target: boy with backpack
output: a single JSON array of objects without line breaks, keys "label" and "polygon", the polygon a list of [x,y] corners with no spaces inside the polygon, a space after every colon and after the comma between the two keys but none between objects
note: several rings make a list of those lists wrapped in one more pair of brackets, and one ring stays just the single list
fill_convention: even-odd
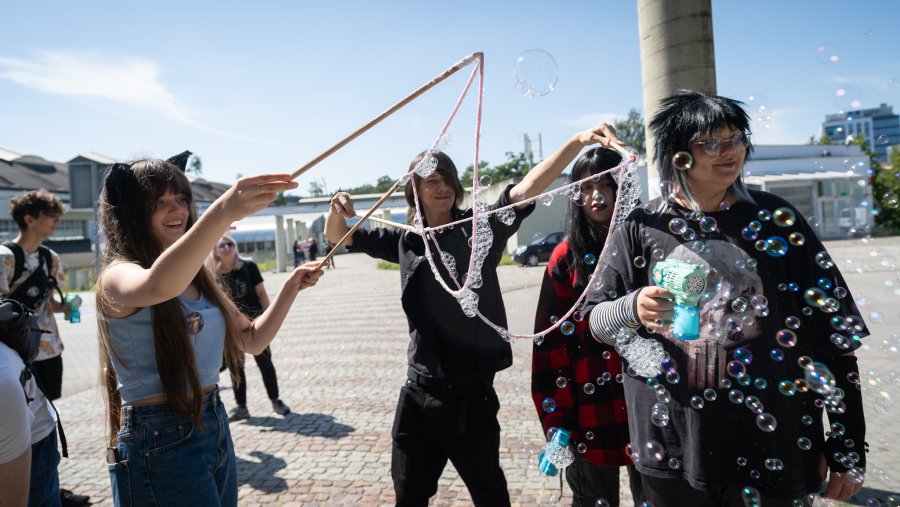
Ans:
[{"label": "boy with backpack", "polygon": [[[20,230],[16,238],[0,244],[0,295],[19,302],[28,310],[34,314],[38,327],[42,332],[39,348],[30,367],[43,394],[51,402],[61,397],[63,371],[62,352],[64,348],[53,312],[68,312],[58,284],[64,282],[65,276],[58,254],[42,244],[45,239],[53,234],[65,210],[60,199],[46,190],[40,189],[13,196],[9,202],[10,214]],[[89,497],[74,494],[67,490],[60,490],[60,496],[64,505],[86,505]],[[59,302],[52,297],[53,290],[59,294]],[[53,452],[56,450],[54,435]],[[37,465],[33,457],[32,466]]]}]

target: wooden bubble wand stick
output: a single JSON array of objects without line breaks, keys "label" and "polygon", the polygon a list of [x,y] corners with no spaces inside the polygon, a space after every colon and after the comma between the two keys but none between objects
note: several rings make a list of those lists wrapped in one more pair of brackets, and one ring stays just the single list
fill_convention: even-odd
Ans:
[{"label": "wooden bubble wand stick", "polygon": [[425,84],[355,131],[350,134],[330,148],[291,174],[291,180],[295,179],[322,161],[365,132],[370,129],[425,92],[463,68],[474,62],[483,58],[483,53],[475,52],[464,58]]},{"label": "wooden bubble wand stick", "polygon": [[[483,62],[483,53],[477,52],[464,58],[372,120],[296,171],[292,175],[292,179],[294,179],[363,133],[451,75],[473,62]],[[395,182],[392,186],[348,232],[334,245],[318,265],[326,265],[346,241],[401,185],[405,183],[406,177]],[[412,178],[412,173],[407,176]]]}]

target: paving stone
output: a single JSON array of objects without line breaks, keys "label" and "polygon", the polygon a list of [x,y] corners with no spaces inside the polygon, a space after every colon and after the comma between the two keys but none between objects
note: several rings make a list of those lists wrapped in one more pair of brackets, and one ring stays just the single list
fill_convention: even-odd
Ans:
[{"label": "paving stone", "polygon": [[[400,305],[398,272],[375,270],[375,261],[360,255],[342,255],[339,268],[327,271],[316,288],[301,292],[272,347],[283,400],[294,411],[283,418],[273,413],[254,361],[247,362],[249,420],[230,425],[239,463],[239,496],[241,505],[393,505],[394,497],[390,471],[391,445],[390,432],[399,391],[406,373],[407,324]],[[95,505],[112,505],[106,466],[103,404],[97,385],[97,338],[93,296],[85,293],[82,324],[61,323],[61,332],[66,342],[64,396],[58,403],[69,441],[71,457],[60,464],[61,485],[79,493],[90,494]],[[900,326],[893,291],[884,289],[884,280],[897,278],[893,272],[855,272],[840,264],[855,295],[865,293],[869,300],[863,314],[879,308],[884,315],[882,323],[870,323],[873,334],[859,353],[863,370],[872,370],[885,380],[865,390],[872,467],[866,485],[875,495],[900,490],[900,455],[895,421],[900,414],[896,401],[882,414],[871,408],[879,390],[891,391],[897,398],[897,382],[889,386],[888,375],[897,371],[899,339],[890,337]],[[530,398],[531,341],[513,342],[514,365],[497,375],[496,386],[501,403],[501,459],[515,506],[546,505],[559,494],[559,479],[543,477],[534,467],[535,456],[543,446],[542,432]],[[515,332],[530,332],[543,269],[503,266],[499,271],[511,328]],[[872,270],[878,263],[872,249],[900,258],[900,238],[860,244],[841,242],[827,245],[834,258],[874,258]],[[432,506],[472,505],[470,495],[451,464],[447,465]],[[226,407],[235,406],[230,378],[223,374],[220,385]],[[266,273],[266,287],[273,293],[287,275]],[[624,473],[621,486],[623,506],[631,504]],[[560,505],[571,502],[566,488]]]}]

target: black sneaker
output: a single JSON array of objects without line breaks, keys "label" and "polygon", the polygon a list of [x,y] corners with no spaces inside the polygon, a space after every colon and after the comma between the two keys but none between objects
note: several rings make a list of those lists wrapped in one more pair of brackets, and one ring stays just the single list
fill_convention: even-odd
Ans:
[{"label": "black sneaker", "polygon": [[250,417],[249,411],[245,405],[238,405],[230,412],[229,417],[229,421],[237,421],[247,419]]},{"label": "black sneaker", "polygon": [[273,410],[278,414],[284,416],[290,413],[290,408],[286,405],[279,399],[271,400]]},{"label": "black sneaker", "polygon": [[61,505],[64,507],[79,507],[91,505],[90,497],[86,495],[78,495],[67,489],[60,489],[60,495]]}]

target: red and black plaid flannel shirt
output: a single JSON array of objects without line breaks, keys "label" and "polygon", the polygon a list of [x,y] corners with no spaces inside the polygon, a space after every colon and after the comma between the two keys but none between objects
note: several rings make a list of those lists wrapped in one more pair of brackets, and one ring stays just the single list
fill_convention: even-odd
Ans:
[{"label": "red and black plaid flannel shirt", "polygon": [[[615,350],[594,340],[590,334],[588,318],[577,320],[569,317],[576,330],[569,336],[564,335],[559,328],[545,336],[542,344],[534,344],[532,364],[532,397],[545,432],[552,428],[563,428],[571,432],[573,445],[577,448],[580,443],[586,444],[586,452],[582,454],[590,463],[603,466],[632,465],[624,449],[630,441],[623,387],[614,379],[622,370],[622,360]],[[584,288],[577,285],[568,238],[555,248],[545,271],[535,319],[535,331],[543,330],[551,326],[551,316],[561,317],[571,308]],[[552,398],[556,409],[549,413],[542,407],[546,398]],[[607,382],[602,380],[605,371],[609,373]],[[564,387],[557,387],[563,383],[560,378],[566,379]],[[603,352],[609,352],[608,359],[604,359]]]}]

